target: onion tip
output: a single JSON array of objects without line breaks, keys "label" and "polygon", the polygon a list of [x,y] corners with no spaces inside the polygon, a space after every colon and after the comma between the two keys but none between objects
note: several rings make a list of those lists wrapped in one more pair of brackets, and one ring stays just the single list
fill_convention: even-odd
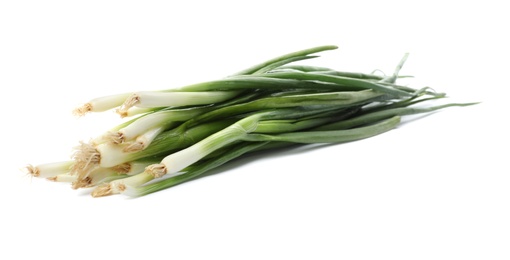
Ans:
[{"label": "onion tip", "polygon": [[120,108],[116,110],[116,114],[117,113],[122,117],[126,117],[128,113],[127,114],[128,109],[134,106],[141,101],[139,95],[135,94],[132,94],[121,106]]},{"label": "onion tip", "polygon": [[87,177],[80,179],[79,179],[72,183],[72,187],[73,189],[77,189],[86,187],[90,187],[92,183],[92,178],[88,176]]},{"label": "onion tip", "polygon": [[112,188],[110,184],[106,184],[98,186],[92,191],[91,196],[94,197],[100,197],[107,196],[112,194]]},{"label": "onion tip", "polygon": [[25,172],[29,175],[33,177],[38,177],[40,175],[40,171],[39,168],[30,164],[28,165],[24,168],[24,172]]},{"label": "onion tip", "polygon": [[163,176],[167,173],[167,169],[165,165],[163,164],[154,164],[147,167],[146,166],[145,172],[151,175],[155,178],[159,178]]},{"label": "onion tip", "polygon": [[79,117],[83,116],[88,113],[92,111],[93,107],[91,103],[87,103],[83,105],[74,109],[72,113],[76,116]]}]

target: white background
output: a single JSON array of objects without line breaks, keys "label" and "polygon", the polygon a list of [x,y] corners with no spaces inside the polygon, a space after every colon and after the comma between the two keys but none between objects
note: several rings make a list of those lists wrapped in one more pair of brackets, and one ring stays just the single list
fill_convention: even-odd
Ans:
[{"label": "white background", "polygon": [[[367,259],[510,259],[510,187],[508,107],[509,71],[508,9],[499,1],[319,1],[185,1],[72,1],[0,1],[0,65],[2,161],[0,232],[0,259]],[[339,70],[366,72],[379,69],[390,73],[405,51],[411,55],[401,74],[416,76],[409,84],[415,87],[430,86],[449,95],[452,102],[482,101],[478,106],[449,109],[410,121],[383,135],[354,143],[291,150],[243,159],[214,175],[138,199],[116,196],[93,200],[86,191],[74,191],[67,185],[29,178],[19,170],[28,163],[36,164],[68,159],[74,145],[104,131],[120,121],[113,113],[95,114],[76,120],[69,112],[76,106],[94,97],[128,91],[162,89],[221,78],[264,60],[289,52],[325,44],[339,45],[338,50],[321,54],[322,58],[305,63],[333,67]]]}]

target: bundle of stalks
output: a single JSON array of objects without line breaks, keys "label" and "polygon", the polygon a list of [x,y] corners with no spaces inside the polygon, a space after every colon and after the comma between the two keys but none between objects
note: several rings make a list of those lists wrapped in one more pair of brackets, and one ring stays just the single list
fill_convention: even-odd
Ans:
[{"label": "bundle of stalks", "polygon": [[392,74],[388,76],[353,72],[338,71],[330,68],[302,65],[292,65],[291,63],[318,57],[314,54],[324,51],[336,49],[336,46],[321,46],[287,54],[267,61],[220,80],[210,81],[177,88],[158,91],[143,91],[96,98],[74,110],[75,115],[81,116],[87,113],[114,110],[122,117],[134,117],[100,135],[75,147],[72,160],[27,167],[27,172],[36,177],[44,177],[57,182],[71,182],[74,189],[93,187],[92,196],[97,197],[121,193],[131,196],[140,196],[165,189],[196,178],[211,170],[248,153],[285,147],[298,144],[303,145],[315,143],[343,143],[371,137],[388,131],[399,125],[402,116],[426,113],[453,106],[468,106],[476,103],[450,103],[432,106],[427,104],[432,100],[442,99],[447,96],[443,93],[438,93],[427,87],[417,89],[397,84],[399,73],[408,55],[403,57]]}]

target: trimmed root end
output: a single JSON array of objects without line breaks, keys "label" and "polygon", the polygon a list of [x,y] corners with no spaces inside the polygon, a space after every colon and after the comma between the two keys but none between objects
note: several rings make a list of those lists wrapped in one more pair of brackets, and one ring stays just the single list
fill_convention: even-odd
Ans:
[{"label": "trimmed root end", "polygon": [[101,197],[105,196],[112,195],[112,188],[110,184],[105,184],[103,185],[98,186],[91,192],[92,197]]},{"label": "trimmed root end", "polygon": [[120,193],[124,192],[127,188],[125,184],[121,183],[117,183],[119,184],[112,185],[114,186],[113,189],[115,192],[116,193]]},{"label": "trimmed root end", "polygon": [[30,164],[26,166],[24,171],[28,174],[32,176],[32,177],[36,177],[40,176],[40,170],[36,167],[32,165],[31,166]]},{"label": "trimmed root end", "polygon": [[91,187],[92,185],[92,178],[90,177],[84,177],[86,178],[76,180],[76,181],[72,183],[72,188],[75,189],[83,188],[87,187]]},{"label": "trimmed root end", "polygon": [[125,174],[129,173],[132,167],[130,163],[125,163],[121,164],[110,168],[118,174]]},{"label": "trimmed root end", "polygon": [[91,103],[87,103],[73,110],[72,114],[78,117],[84,116],[86,114],[92,111],[92,107],[93,108]]},{"label": "trimmed root end", "polygon": [[159,178],[163,176],[167,173],[167,170],[164,164],[156,164],[146,167],[145,172],[151,175],[155,178]]},{"label": "trimmed root end", "polygon": [[124,148],[123,151],[127,153],[130,152],[135,152],[144,150],[146,147],[146,143],[144,142],[136,141],[132,143]]},{"label": "trimmed root end", "polygon": [[80,142],[79,146],[75,147],[75,152],[72,157],[75,162],[71,170],[71,175],[77,175],[79,181],[87,177],[90,172],[99,165],[101,157],[100,154],[94,146],[88,143]]},{"label": "trimmed root end", "polygon": [[92,197],[100,197],[107,196],[120,193],[126,190],[126,185],[122,183],[108,183],[96,187],[91,193]]},{"label": "trimmed root end", "polygon": [[128,117],[128,112],[126,111],[121,111],[120,109],[116,109],[115,112],[120,115],[121,119],[122,118]]},{"label": "trimmed root end", "polygon": [[133,94],[121,105],[119,109],[116,110],[116,114],[117,113],[122,117],[126,117],[128,114],[128,112],[126,111],[130,110],[128,109],[134,106],[138,103],[140,102],[140,98],[137,94]]},{"label": "trimmed root end", "polygon": [[115,144],[120,144],[124,143],[125,139],[124,134],[120,132],[108,132],[104,137],[107,141],[112,143]]},{"label": "trimmed root end", "polygon": [[55,176],[53,177],[48,177],[47,180],[55,182],[57,182],[58,178],[59,177]]}]

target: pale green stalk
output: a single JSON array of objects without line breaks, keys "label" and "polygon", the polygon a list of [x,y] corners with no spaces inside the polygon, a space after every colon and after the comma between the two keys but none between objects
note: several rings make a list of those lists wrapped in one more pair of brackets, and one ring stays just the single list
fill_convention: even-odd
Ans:
[{"label": "pale green stalk", "polygon": [[306,118],[290,119],[270,120],[260,121],[253,133],[278,133],[291,132],[303,130],[319,126],[328,123],[341,120],[353,114],[358,109],[342,109],[344,110],[323,113]]},{"label": "pale green stalk", "polygon": [[376,82],[360,79],[333,75],[313,73],[306,73],[284,72],[279,72],[277,73],[268,73],[259,76],[262,77],[266,77],[278,79],[297,80],[319,82],[324,82],[332,84],[336,84],[341,87],[348,88],[352,90],[360,90],[369,89],[394,96],[399,97],[403,97],[410,96],[409,93],[398,89],[385,86]]},{"label": "pale green stalk", "polygon": [[261,63],[239,72],[233,75],[248,75],[253,74],[259,71],[263,71],[265,69],[274,67],[274,64],[281,66],[291,62],[296,61],[295,58],[306,57],[307,55],[324,51],[337,49],[337,46],[329,45],[321,46],[302,50],[295,52],[290,53],[271,59]]},{"label": "pale green stalk", "polygon": [[255,75],[262,74],[266,73],[281,66],[289,63],[303,60],[310,59],[318,57],[319,56],[296,56],[298,57],[294,57],[282,60],[278,62],[273,63],[254,72],[250,75]]},{"label": "pale green stalk", "polygon": [[34,177],[38,177],[47,178],[53,177],[58,175],[63,174],[69,173],[71,169],[74,164],[74,161],[60,161],[62,162],[58,162],[42,164],[34,166],[32,165],[28,165],[25,169],[25,171],[29,174]]},{"label": "pale green stalk", "polygon": [[278,70],[290,70],[304,72],[325,72],[323,73],[329,72],[331,72],[336,71],[330,68],[314,66],[304,65],[286,65],[288,66],[283,66],[278,68]]},{"label": "pale green stalk", "polygon": [[403,66],[409,55],[409,53],[405,53],[405,54],[396,67],[393,74],[391,76],[387,76],[380,80],[380,82],[395,83],[398,77],[398,75]]},{"label": "pale green stalk", "polygon": [[122,117],[120,118],[130,117],[138,115],[146,114],[154,112],[161,110],[161,108],[145,108],[135,107],[131,107],[126,111],[122,112],[118,110],[115,112],[117,113]]},{"label": "pale green stalk", "polygon": [[123,151],[129,153],[134,152],[141,151],[147,148],[156,138],[160,134],[165,131],[166,127],[167,126],[163,126],[161,127],[155,127],[140,135],[132,142],[127,143],[127,146],[124,147]]},{"label": "pale green stalk", "polygon": [[396,116],[376,124],[368,126],[353,129],[343,130],[319,131],[310,131],[287,133],[270,135],[266,134],[247,134],[241,139],[244,141],[251,141],[264,142],[269,141],[290,142],[310,144],[313,143],[338,143],[354,141],[374,136],[388,131],[396,127],[400,122],[400,116]]},{"label": "pale green stalk", "polygon": [[468,106],[473,105],[478,103],[451,103],[432,107],[424,108],[405,107],[401,108],[393,108],[391,109],[378,111],[366,114],[349,119],[329,124],[319,127],[313,130],[321,131],[347,129],[367,124],[369,124],[385,119],[392,117],[409,115],[432,112],[441,109],[448,107],[459,106]]},{"label": "pale green stalk", "polygon": [[82,116],[89,112],[102,112],[119,106],[123,104],[123,102],[133,93],[121,93],[123,94],[118,94],[107,96],[96,98],[91,100],[80,107],[76,108],[73,112],[76,116]]},{"label": "pale green stalk", "polygon": [[137,92],[128,97],[117,112],[121,114],[127,113],[130,108],[134,106],[144,108],[171,107],[191,106],[212,104],[222,102],[233,98],[241,93],[240,91],[219,91],[197,92],[181,92],[143,91],[141,92]]},{"label": "pale green stalk", "polygon": [[303,72],[310,73],[323,74],[337,76],[353,78],[368,80],[382,80],[384,77],[372,74],[367,74],[363,73],[353,72],[337,71],[329,68],[312,66],[302,65],[289,65],[278,68],[278,70],[273,72],[286,72],[286,70],[290,70],[292,72]]}]

